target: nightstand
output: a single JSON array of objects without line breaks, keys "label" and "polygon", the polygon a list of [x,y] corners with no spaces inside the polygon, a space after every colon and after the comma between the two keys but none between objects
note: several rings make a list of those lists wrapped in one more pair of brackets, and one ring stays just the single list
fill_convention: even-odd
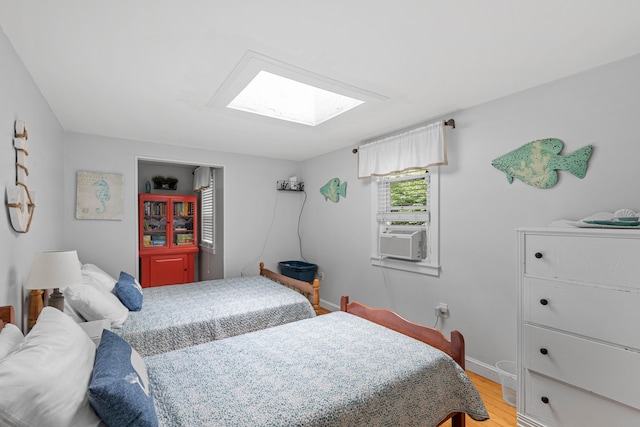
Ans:
[{"label": "nightstand", "polygon": [[110,320],[106,319],[101,320],[91,321],[80,323],[78,324],[87,334],[94,342],[98,346],[101,339],[103,329],[107,329],[110,330]]}]

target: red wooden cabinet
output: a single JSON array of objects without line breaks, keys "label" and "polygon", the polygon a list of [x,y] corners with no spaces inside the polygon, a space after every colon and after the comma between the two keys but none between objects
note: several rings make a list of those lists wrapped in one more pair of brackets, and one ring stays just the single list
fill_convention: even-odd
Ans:
[{"label": "red wooden cabinet", "polygon": [[139,254],[141,266],[141,286],[146,287],[194,282],[194,263],[195,255],[198,251],[197,238],[198,225],[197,216],[197,198],[193,196],[175,196],[144,194],[139,194]]}]

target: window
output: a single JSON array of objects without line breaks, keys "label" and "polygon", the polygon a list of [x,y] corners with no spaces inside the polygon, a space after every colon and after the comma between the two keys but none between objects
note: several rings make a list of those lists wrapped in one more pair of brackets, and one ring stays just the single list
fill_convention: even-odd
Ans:
[{"label": "window", "polygon": [[356,99],[293,80],[261,70],[256,76],[226,107],[311,126],[316,126],[341,114],[363,103],[364,101]]},{"label": "window", "polygon": [[[439,276],[438,203],[438,167],[431,167],[429,171],[419,170],[379,178],[374,182],[375,218],[372,229],[373,252],[371,257],[373,265]],[[397,243],[389,244],[388,236],[403,237],[414,236],[415,240],[403,239],[393,240],[402,242],[399,247]],[[409,247],[409,242],[417,244],[413,248]]]},{"label": "window", "polygon": [[208,248],[215,251],[215,174],[212,169],[209,186],[201,191],[201,208],[200,212],[201,247]]},{"label": "window", "polygon": [[381,179],[378,185],[378,211],[377,220],[384,226],[391,226],[395,228],[404,227],[423,228],[429,223],[429,199],[428,195],[430,176],[427,171],[415,171],[404,174],[392,175]]}]

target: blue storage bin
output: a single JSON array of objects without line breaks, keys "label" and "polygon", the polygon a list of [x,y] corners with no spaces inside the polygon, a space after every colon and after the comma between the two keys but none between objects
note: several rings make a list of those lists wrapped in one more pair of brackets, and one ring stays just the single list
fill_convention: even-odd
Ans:
[{"label": "blue storage bin", "polygon": [[313,282],[317,268],[316,264],[309,263],[301,261],[283,261],[278,263],[279,265],[281,274],[292,278],[307,282]]}]

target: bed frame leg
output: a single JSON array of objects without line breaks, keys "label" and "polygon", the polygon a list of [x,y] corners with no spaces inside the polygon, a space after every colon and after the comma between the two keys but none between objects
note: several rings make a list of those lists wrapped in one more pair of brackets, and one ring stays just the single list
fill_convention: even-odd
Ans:
[{"label": "bed frame leg", "polygon": [[344,312],[347,312],[347,306],[349,302],[349,298],[347,295],[343,295],[341,298],[340,306],[340,310]]},{"label": "bed frame leg", "polygon": [[466,418],[464,413],[458,413],[452,417],[452,421],[451,423],[452,427],[465,427],[466,422]]},{"label": "bed frame leg", "polygon": [[320,298],[319,289],[320,283],[318,279],[314,279],[313,284],[312,282],[313,292],[313,302],[312,304],[316,314],[320,314]]}]

